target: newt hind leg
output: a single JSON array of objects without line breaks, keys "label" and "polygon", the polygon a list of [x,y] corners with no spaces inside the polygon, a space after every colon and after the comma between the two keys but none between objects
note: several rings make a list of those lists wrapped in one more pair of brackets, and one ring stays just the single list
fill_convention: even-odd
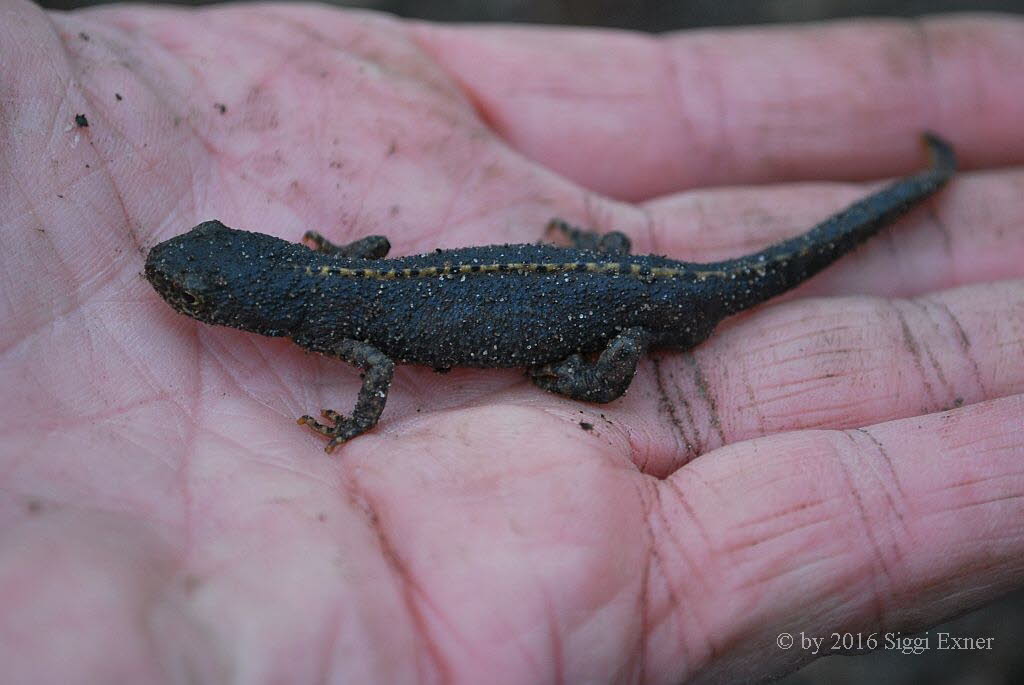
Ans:
[{"label": "newt hind leg", "polygon": [[378,349],[366,343],[353,340],[344,340],[333,350],[333,354],[363,370],[363,383],[351,416],[347,417],[331,409],[323,409],[321,415],[334,425],[324,425],[307,415],[298,418],[298,423],[330,439],[324,450],[329,453],[337,446],[375,426],[385,406],[388,392],[393,376],[394,362]]},{"label": "newt hind leg", "polygon": [[555,232],[559,233],[568,239],[574,248],[594,251],[610,255],[626,255],[630,254],[631,244],[629,238],[624,234],[618,231],[613,231],[604,234],[579,228],[561,219],[554,218],[548,222],[545,231],[545,236]]},{"label": "newt hind leg", "polygon": [[631,328],[623,331],[609,342],[596,361],[588,362],[579,354],[574,354],[563,361],[531,369],[530,374],[534,383],[543,389],[577,400],[600,403],[611,402],[624,394],[635,374],[638,361],[647,348],[651,337],[644,328]]},{"label": "newt hind leg", "polygon": [[347,244],[341,245],[334,244],[315,231],[308,231],[304,234],[302,242],[312,250],[333,256],[372,259],[379,259],[385,257],[391,248],[390,243],[385,236],[377,235],[367,236]]}]

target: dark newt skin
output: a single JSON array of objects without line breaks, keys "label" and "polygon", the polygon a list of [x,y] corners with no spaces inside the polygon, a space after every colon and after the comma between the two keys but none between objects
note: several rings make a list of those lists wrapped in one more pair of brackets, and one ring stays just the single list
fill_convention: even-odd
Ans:
[{"label": "dark newt skin", "polygon": [[639,359],[650,346],[687,350],[706,339],[721,319],[781,294],[811,277],[942,187],[956,171],[952,148],[934,134],[923,135],[932,160],[931,168],[903,179],[854,204],[801,235],[742,258],[703,264],[682,262],[659,256],[630,256],[628,238],[617,232],[599,236],[554,219],[549,227],[565,233],[575,247],[534,244],[469,247],[385,260],[390,244],[383,236],[373,236],[339,247],[312,232],[305,234],[309,247],[262,234],[233,230],[213,220],[151,248],[145,265],[145,277],[175,310],[199,320],[270,336],[287,336],[303,348],[343,359],[363,369],[363,384],[351,417],[326,409],[321,414],[334,425],[324,425],[305,415],[298,420],[329,439],[327,451],[375,426],[383,409],[396,362],[424,364],[440,371],[455,367],[527,367],[534,382],[542,388],[574,399],[604,403],[620,397],[631,383]]}]

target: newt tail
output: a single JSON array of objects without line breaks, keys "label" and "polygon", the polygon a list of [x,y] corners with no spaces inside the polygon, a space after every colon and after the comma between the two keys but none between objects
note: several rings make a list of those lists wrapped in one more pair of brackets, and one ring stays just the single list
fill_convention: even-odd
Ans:
[{"label": "newt tail", "polygon": [[921,138],[931,160],[930,167],[918,173],[894,182],[880,191],[858,201],[802,234],[775,244],[757,253],[705,266],[735,275],[736,287],[724,289],[722,306],[727,313],[735,313],[749,308],[779,295],[813,276],[902,216],[947,184],[956,172],[956,159],[952,146],[933,133],[924,133]]}]

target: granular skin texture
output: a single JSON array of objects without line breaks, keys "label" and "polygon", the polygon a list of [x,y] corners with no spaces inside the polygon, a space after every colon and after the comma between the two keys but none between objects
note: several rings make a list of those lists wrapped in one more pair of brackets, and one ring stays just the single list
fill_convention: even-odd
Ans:
[{"label": "granular skin texture", "polygon": [[609,402],[626,392],[640,358],[649,347],[688,349],[706,339],[720,320],[789,290],[815,274],[942,187],[955,172],[955,158],[949,144],[928,133],[923,137],[933,159],[932,168],[901,180],[843,210],[803,234],[742,258],[710,263],[689,263],[653,255],[629,255],[629,240],[620,232],[598,235],[553,219],[550,226],[566,235],[574,247],[539,244],[499,245],[442,250],[414,256],[386,259],[390,244],[384,236],[370,236],[345,246],[333,245],[317,233],[306,233],[308,247],[263,234],[230,229],[218,221],[207,221],[150,249],[144,275],[174,310],[206,323],[228,326],[264,335],[289,337],[301,347],[347,360],[364,370],[363,386],[351,417],[324,410],[329,426],[305,416],[298,421],[329,438],[327,451],[374,426],[383,410],[395,362],[423,364],[440,371],[456,367],[527,367],[537,386],[582,401]]}]

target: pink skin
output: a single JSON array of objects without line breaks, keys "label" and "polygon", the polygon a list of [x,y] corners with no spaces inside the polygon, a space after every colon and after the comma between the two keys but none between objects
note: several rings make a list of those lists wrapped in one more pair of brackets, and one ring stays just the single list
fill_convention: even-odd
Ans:
[{"label": "pink skin", "polygon": [[[775,646],[779,632],[918,630],[1024,584],[1024,170],[1023,22],[1013,18],[938,18],[916,23],[872,21],[647,37],[629,33],[535,28],[440,27],[318,7],[266,6],[190,11],[130,7],[48,14],[20,0],[0,8],[0,400],[0,662],[10,682],[138,682],[193,679],[200,682],[558,682],[760,678],[794,669],[813,657]],[[693,354],[661,352],[644,361],[626,398],[606,406],[580,404],[538,391],[518,372],[400,368],[380,426],[328,456],[294,417],[326,407],[347,411],[359,384],[353,369],[279,341],[198,324],[171,311],[140,276],[145,249],[208,218],[296,240],[310,227],[337,241],[386,232],[398,254],[469,244],[535,241],[550,216],[630,234],[637,250],[702,260],[740,254],[797,232],[867,191],[859,181],[897,175],[925,163],[915,135],[933,128],[954,142],[968,170],[933,202],[790,297],[730,321]]]}]

